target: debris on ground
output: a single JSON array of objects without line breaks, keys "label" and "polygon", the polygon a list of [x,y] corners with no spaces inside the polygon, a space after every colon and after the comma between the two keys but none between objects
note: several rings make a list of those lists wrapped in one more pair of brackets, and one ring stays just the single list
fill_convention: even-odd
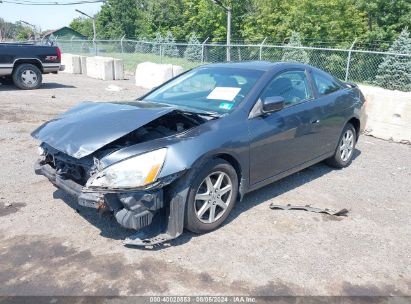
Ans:
[{"label": "debris on ground", "polygon": [[312,207],[309,205],[302,206],[296,205],[286,204],[288,205],[278,205],[272,204],[271,203],[270,208],[274,210],[300,210],[318,213],[322,213],[337,216],[347,216],[349,210],[345,209],[346,208],[339,210],[333,210],[326,208],[323,209],[319,208]]},{"label": "debris on ground", "polygon": [[118,92],[123,90],[124,89],[116,85],[112,85],[112,84],[108,86],[107,86],[105,90],[114,92]]},{"label": "debris on ground", "polygon": [[11,207],[12,205],[12,203],[5,203],[5,205],[3,206],[7,207]]}]

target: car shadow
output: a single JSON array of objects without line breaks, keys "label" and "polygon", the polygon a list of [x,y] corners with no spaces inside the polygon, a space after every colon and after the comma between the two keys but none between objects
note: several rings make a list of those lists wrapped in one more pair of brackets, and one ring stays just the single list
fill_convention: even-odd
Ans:
[{"label": "car shadow", "polygon": [[65,192],[59,189],[54,191],[53,196],[54,199],[62,200],[64,202],[76,212],[91,224],[100,230],[100,235],[103,237],[112,239],[117,240],[124,240],[128,236],[136,232],[133,230],[124,228],[119,225],[112,214],[108,212],[102,213],[95,209],[82,206],[78,204],[77,199],[71,196]]},{"label": "car shadow", "polygon": [[[43,83],[37,90],[59,89],[62,88],[76,88],[75,86],[62,84],[58,83],[50,82],[48,83]],[[22,89],[17,88],[14,84],[6,82],[4,83],[3,84],[0,80],[0,91],[19,91]]]},{"label": "car shadow", "polygon": [[62,83],[46,82],[48,83],[43,83],[41,87],[39,88],[40,90],[47,89],[51,89],[68,88],[76,88],[76,86],[70,85],[60,84]]},{"label": "car shadow", "polygon": [[[321,162],[304,169],[266,186],[246,194],[241,202],[238,202],[224,224],[225,226],[234,220],[242,213],[253,207],[276,197],[321,177],[332,171],[341,169],[332,168],[323,162]],[[353,155],[352,161],[355,162],[355,159],[361,154],[361,150],[355,148]],[[306,202],[301,202],[300,205],[306,205]],[[284,205],[286,205],[285,201]]]},{"label": "car shadow", "polygon": [[[223,225],[224,226],[232,222],[242,213],[253,207],[294,189],[308,182],[312,181],[321,177],[336,169],[329,167],[323,163],[319,163],[314,165],[271,184],[247,194],[241,202],[237,202],[235,207]],[[101,214],[96,209],[88,208],[78,205],[77,200],[58,188],[53,194],[53,198],[58,199],[63,201],[86,220],[100,230],[100,235],[103,237],[116,240],[122,240],[136,233],[136,230],[127,229],[120,226],[112,214],[108,212]],[[172,246],[179,246],[189,242],[191,238],[202,237],[184,229],[184,233],[177,238],[166,243],[149,247],[140,247],[127,245],[128,248],[135,249],[156,251],[165,249]],[[156,229],[161,230],[161,226],[163,225],[161,216],[156,216],[153,221],[154,230]],[[361,150],[355,149],[353,156],[353,162],[361,154]],[[303,201],[300,205],[306,205]]]}]

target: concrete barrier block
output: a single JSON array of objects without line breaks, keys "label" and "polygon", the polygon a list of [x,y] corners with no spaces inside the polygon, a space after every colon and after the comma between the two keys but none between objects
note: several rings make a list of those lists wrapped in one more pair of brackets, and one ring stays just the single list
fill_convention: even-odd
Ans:
[{"label": "concrete barrier block", "polygon": [[98,79],[98,69],[96,57],[87,57],[86,62],[86,75],[89,77]]},{"label": "concrete barrier block", "polygon": [[365,128],[365,133],[375,137],[387,140],[392,140],[396,142],[402,142],[411,143],[411,92],[404,92],[388,90],[377,87],[367,86],[361,85],[360,88],[367,100],[366,106],[367,120]]},{"label": "concrete barrier block", "polygon": [[184,71],[183,67],[175,65],[172,66],[173,72],[173,77],[175,77],[182,73]]},{"label": "concrete barrier block", "polygon": [[173,66],[170,64],[157,64],[150,62],[144,62],[137,65],[135,76],[135,85],[144,88],[151,89],[165,82],[173,77]]},{"label": "concrete barrier block", "polygon": [[93,57],[88,57],[86,61],[86,65],[87,75],[88,76],[92,78],[104,80],[112,80],[114,79],[114,75],[113,58],[97,56]]},{"label": "concrete barrier block", "polygon": [[124,67],[123,60],[114,58],[113,60],[114,70],[114,80],[123,80],[124,78]]},{"label": "concrete barrier block", "polygon": [[63,53],[61,57],[61,64],[66,66],[64,72],[67,73],[76,74],[80,74],[81,72],[80,56],[67,53]]},{"label": "concrete barrier block", "polygon": [[113,80],[114,78],[114,67],[113,62],[114,62],[113,58],[105,57],[103,57],[98,59],[100,69],[99,70],[100,76],[102,80]]},{"label": "concrete barrier block", "polygon": [[80,56],[80,60],[81,74],[87,75],[87,56]]}]

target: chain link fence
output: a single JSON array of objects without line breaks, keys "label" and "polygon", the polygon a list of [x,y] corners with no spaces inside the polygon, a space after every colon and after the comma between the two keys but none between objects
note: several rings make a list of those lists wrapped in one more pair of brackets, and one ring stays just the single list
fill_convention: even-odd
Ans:
[{"label": "chain link fence", "polygon": [[94,41],[82,40],[56,40],[57,45],[61,48],[62,52],[90,56],[96,55],[114,57],[123,59],[126,71],[133,72],[138,64],[146,61],[179,65],[185,69],[189,69],[202,64],[229,61],[259,60],[276,61],[298,61],[306,63],[327,71],[341,80],[373,84],[376,79],[380,65],[387,56],[396,57],[411,63],[411,54],[400,54],[384,52],[349,49],[340,49],[298,46],[259,44],[255,45],[241,44],[235,44],[231,45],[207,43],[207,39],[204,43],[198,44],[176,43],[171,44],[123,39],[117,40],[98,40]]}]

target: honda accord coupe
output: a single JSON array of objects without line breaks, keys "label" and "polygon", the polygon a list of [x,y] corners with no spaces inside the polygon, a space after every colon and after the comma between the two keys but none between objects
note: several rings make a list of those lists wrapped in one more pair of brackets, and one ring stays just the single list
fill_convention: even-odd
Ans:
[{"label": "honda accord coupe", "polygon": [[276,63],[256,61],[205,65],[188,71],[154,89],[136,100],[125,102],[88,102],[82,103],[36,129],[31,135],[40,141],[39,151],[40,157],[35,166],[35,172],[48,178],[55,186],[76,197],[79,205],[110,211],[121,226],[136,230],[125,240],[125,244],[143,246],[158,244],[175,238],[181,234],[184,228],[196,233],[208,232],[218,227],[226,220],[237,201],[242,199],[245,194],[321,161],[337,168],[343,168],[350,164],[359,135],[365,123],[364,105],[365,99],[355,84],[342,82],[325,72],[309,65],[282,62]]}]

